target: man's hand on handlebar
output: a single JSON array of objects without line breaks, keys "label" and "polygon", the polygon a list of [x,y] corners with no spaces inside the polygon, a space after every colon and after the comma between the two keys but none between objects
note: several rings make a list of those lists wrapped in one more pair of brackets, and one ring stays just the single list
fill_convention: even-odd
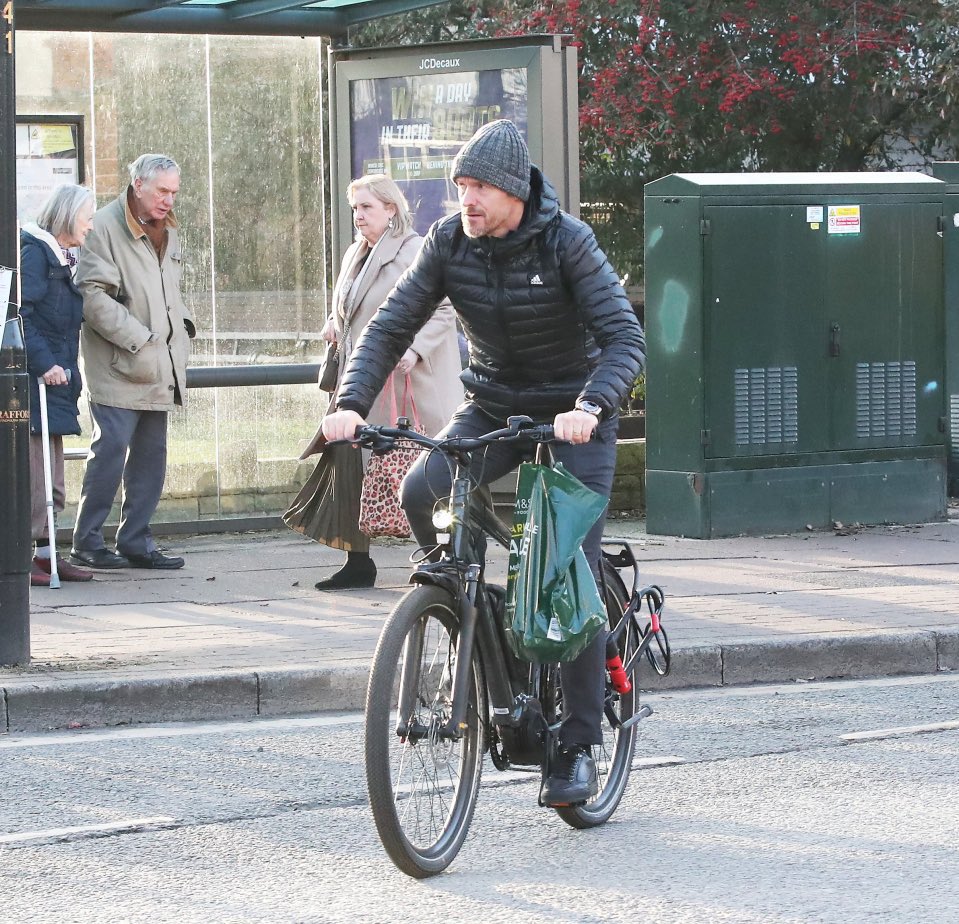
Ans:
[{"label": "man's hand on handlebar", "polygon": [[599,423],[598,418],[592,414],[579,410],[573,410],[556,415],[553,425],[556,439],[565,441],[575,444],[580,444],[588,442]]},{"label": "man's hand on handlebar", "polygon": [[366,422],[357,412],[350,410],[341,410],[327,415],[322,422],[322,428],[323,434],[329,442],[340,440],[354,441],[358,428],[365,426]]}]

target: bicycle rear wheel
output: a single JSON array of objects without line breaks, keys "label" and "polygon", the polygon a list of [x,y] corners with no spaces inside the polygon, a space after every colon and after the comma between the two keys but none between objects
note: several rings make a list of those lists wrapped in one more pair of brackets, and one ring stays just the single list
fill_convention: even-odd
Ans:
[{"label": "bicycle rear wheel", "polygon": [[[596,796],[582,805],[555,807],[557,814],[572,827],[582,829],[598,826],[606,822],[620,803],[628,781],[635,749],[637,730],[636,723],[625,730],[619,725],[633,716],[639,707],[639,694],[634,677],[631,691],[624,694],[615,692],[607,679],[606,694],[606,719],[603,731],[603,744],[592,748],[597,770],[599,788]],[[611,630],[618,624],[629,602],[629,595],[617,571],[607,561],[603,560],[606,606]],[[625,633],[620,643],[620,653],[624,664],[639,643],[634,633]],[[561,711],[561,691],[558,704]]]},{"label": "bicycle rear wheel", "polygon": [[368,792],[375,824],[384,847],[395,864],[410,876],[422,878],[440,873],[453,861],[466,837],[478,794],[484,749],[485,688],[478,656],[474,653],[468,693],[466,728],[458,739],[440,733],[450,718],[452,685],[457,655],[458,622],[455,602],[447,591],[433,586],[419,586],[411,590],[394,609],[381,634],[374,657],[367,694],[365,751]]}]

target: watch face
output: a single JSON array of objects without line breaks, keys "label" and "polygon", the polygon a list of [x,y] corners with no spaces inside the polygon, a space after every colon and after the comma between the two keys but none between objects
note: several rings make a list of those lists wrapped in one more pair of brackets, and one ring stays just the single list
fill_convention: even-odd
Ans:
[{"label": "watch face", "polygon": [[602,408],[594,402],[586,401],[580,401],[577,406],[577,408],[587,413],[598,416],[602,413]]}]

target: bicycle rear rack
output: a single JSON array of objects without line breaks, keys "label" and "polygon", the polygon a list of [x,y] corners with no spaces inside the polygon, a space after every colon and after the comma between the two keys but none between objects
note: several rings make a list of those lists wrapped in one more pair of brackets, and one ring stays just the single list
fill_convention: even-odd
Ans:
[{"label": "bicycle rear rack", "polygon": [[[671,650],[667,634],[662,624],[662,614],[664,603],[664,593],[658,585],[641,585],[639,567],[629,543],[616,543],[619,548],[619,552],[602,551],[606,561],[617,570],[631,568],[633,572],[632,593],[618,626],[610,633],[609,642],[618,646],[629,625],[633,625],[641,640],[636,650],[632,653],[624,667],[629,676],[635,669],[636,660],[644,655],[655,673],[660,676],[667,676],[671,666]],[[640,615],[644,609],[649,616],[645,626],[640,624]]]}]

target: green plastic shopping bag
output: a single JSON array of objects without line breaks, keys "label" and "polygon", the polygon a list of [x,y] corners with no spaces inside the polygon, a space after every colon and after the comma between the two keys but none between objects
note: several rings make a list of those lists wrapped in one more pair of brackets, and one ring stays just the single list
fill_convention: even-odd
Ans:
[{"label": "green plastic shopping bag", "polygon": [[584,538],[608,505],[607,499],[584,485],[560,464],[522,463],[519,473],[510,550],[505,614],[508,639],[515,654],[525,660],[543,663],[573,660],[587,647],[606,623],[606,611],[594,577],[581,547]]}]

